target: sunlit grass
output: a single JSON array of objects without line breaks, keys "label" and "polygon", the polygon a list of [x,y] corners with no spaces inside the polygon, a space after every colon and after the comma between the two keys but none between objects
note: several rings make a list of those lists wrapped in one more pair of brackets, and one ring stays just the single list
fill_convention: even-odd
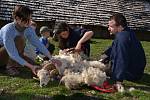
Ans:
[{"label": "sunlit grass", "polygon": [[[147,64],[143,78],[139,81],[134,83],[132,82],[125,81],[125,85],[128,87],[135,87],[136,89],[136,91],[130,92],[126,91],[125,93],[109,93],[111,94],[105,93],[101,93],[98,91],[91,90],[87,88],[83,88],[82,90],[67,90],[63,84],[59,85],[59,82],[55,81],[54,82],[50,82],[47,86],[42,88],[39,86],[39,82],[36,80],[32,79],[32,75],[30,71],[28,69],[24,68],[21,69],[21,73],[20,76],[16,77],[11,77],[6,74],[3,69],[0,69],[0,100],[35,100],[39,98],[40,99],[49,99],[53,98],[57,100],[88,100],[93,99],[91,100],[96,100],[100,99],[104,100],[150,100],[150,50],[150,42],[142,41],[142,44],[144,48],[146,55],[147,60]],[[91,44],[91,59],[96,59],[98,60],[102,51],[106,49],[109,45],[111,45],[112,40],[104,39],[92,39]],[[57,53],[58,49],[57,47],[55,53]]]}]

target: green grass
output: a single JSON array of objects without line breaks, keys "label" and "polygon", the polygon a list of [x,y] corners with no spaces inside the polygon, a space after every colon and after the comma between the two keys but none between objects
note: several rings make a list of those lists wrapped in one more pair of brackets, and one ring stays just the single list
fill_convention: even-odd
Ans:
[{"label": "green grass", "polygon": [[[136,90],[131,92],[119,93],[101,93],[98,91],[91,90],[85,87],[84,86],[82,90],[67,90],[64,85],[59,85],[58,87],[59,82],[55,81],[53,82],[49,82],[49,83],[46,87],[40,88],[39,83],[39,82],[33,79],[32,80],[32,75],[30,71],[29,70],[25,68],[20,68],[21,72],[20,76],[12,77],[7,75],[1,67],[0,70],[0,100],[42,100],[46,99],[46,100],[50,99],[59,100],[98,100],[128,100],[150,100],[150,50],[150,42],[142,41],[142,44],[144,48],[146,54],[147,60],[147,64],[143,78],[139,81],[134,83],[132,82],[125,81],[125,83],[126,87],[130,87],[132,86],[136,88]],[[110,45],[112,41],[111,40],[97,39],[92,39],[91,46],[91,59],[99,59],[99,57],[103,50],[104,50]],[[56,53],[58,49],[56,47]]]}]

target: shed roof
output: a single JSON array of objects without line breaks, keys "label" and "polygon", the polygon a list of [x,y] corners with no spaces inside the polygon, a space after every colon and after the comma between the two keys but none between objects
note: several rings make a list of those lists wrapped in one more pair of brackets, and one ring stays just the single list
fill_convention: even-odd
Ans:
[{"label": "shed roof", "polygon": [[0,20],[11,20],[11,14],[14,7],[17,3],[21,3],[22,4],[27,5],[34,11],[33,15],[33,19],[37,21],[48,21],[52,20],[61,21],[66,21],[70,24],[74,24],[91,25],[96,25],[105,26],[106,28],[108,21],[109,17],[114,13],[120,13],[124,14],[127,19],[129,26],[135,29],[139,29],[150,30],[150,1],[146,0],[35,0],[1,0],[0,3]]}]

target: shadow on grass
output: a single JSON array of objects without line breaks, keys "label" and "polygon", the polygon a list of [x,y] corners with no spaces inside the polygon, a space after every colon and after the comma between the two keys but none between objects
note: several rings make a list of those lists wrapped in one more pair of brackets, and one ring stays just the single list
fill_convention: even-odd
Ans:
[{"label": "shadow on grass", "polygon": [[1,94],[0,96],[0,100],[106,100],[103,98],[91,96],[87,96],[82,93],[75,93],[69,96],[61,95],[55,95],[51,97],[52,96],[42,95],[43,96],[39,95],[35,95],[22,93],[14,94],[10,94],[6,93],[8,94]]},{"label": "shadow on grass", "polygon": [[141,80],[134,82],[142,85],[146,85],[150,87],[150,74],[144,73],[144,74]]},{"label": "shadow on grass", "polygon": [[87,96],[82,93],[74,93],[74,94],[69,96],[61,95],[57,95],[53,96],[53,99],[56,100],[105,100],[105,99],[98,97],[91,96]]},{"label": "shadow on grass", "polygon": [[[136,90],[140,90],[145,91],[150,93],[150,87],[149,86],[132,86],[136,89]],[[129,89],[131,87],[133,87],[131,86],[125,86]]]},{"label": "shadow on grass", "polygon": [[135,81],[133,82],[137,84],[133,86],[132,84],[132,86],[128,85],[126,86],[127,88],[134,87],[136,89],[145,91],[150,92],[150,74],[144,73],[144,74],[141,80],[137,81]]},{"label": "shadow on grass", "polygon": [[13,77],[19,77],[25,79],[31,79],[33,76],[32,72],[28,69],[23,67],[19,68],[18,69],[20,73],[19,75],[11,76],[10,75],[6,73],[6,67],[4,66],[0,66],[0,75],[8,76]]},{"label": "shadow on grass", "polygon": [[47,96],[42,96],[38,95],[40,96],[36,95],[28,94],[24,93],[20,93],[12,94],[9,93],[5,94],[1,94],[0,96],[0,100],[55,100],[51,98],[53,97]]}]

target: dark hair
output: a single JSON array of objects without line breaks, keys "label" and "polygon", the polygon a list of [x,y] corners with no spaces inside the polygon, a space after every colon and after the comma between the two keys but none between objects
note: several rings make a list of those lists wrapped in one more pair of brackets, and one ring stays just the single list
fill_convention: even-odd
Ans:
[{"label": "dark hair", "polygon": [[120,26],[125,27],[127,26],[127,22],[126,19],[122,14],[118,13],[113,15],[112,15],[109,20],[114,20],[116,22],[116,26],[122,25]]},{"label": "dark hair", "polygon": [[31,9],[28,7],[24,5],[17,5],[15,6],[12,16],[13,14],[13,18],[19,17],[22,21],[28,21],[30,17],[31,14],[33,13]]},{"label": "dark hair", "polygon": [[68,24],[65,22],[61,22],[57,24],[56,23],[54,30],[54,34],[59,34],[64,31],[69,31],[69,27],[70,28]]},{"label": "dark hair", "polygon": [[59,48],[61,49],[65,49],[66,47],[66,45],[67,39],[62,38],[59,34],[64,31],[69,31],[70,33],[71,28],[69,26],[66,22],[61,22],[57,24],[56,24],[53,32],[55,36],[57,36],[59,43]]}]

